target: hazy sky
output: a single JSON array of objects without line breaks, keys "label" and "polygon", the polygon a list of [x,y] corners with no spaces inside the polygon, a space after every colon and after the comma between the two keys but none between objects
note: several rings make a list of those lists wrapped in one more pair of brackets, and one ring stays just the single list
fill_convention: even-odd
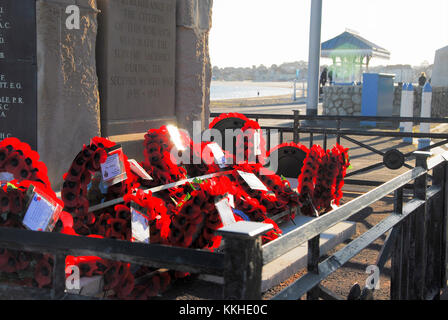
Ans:
[{"label": "hazy sky", "polygon": [[[232,66],[249,67],[262,64],[269,67],[273,64],[303,60],[308,61],[309,31],[311,0],[213,0],[213,24],[210,34],[210,52],[212,65],[222,67]],[[323,0],[322,27],[321,38],[322,42],[337,36],[347,28],[358,31],[361,36],[392,52],[390,60],[372,59],[372,65],[383,64],[405,64],[418,65],[425,60],[432,64],[436,50],[448,45],[448,0]],[[321,62],[328,63],[329,59]]]}]

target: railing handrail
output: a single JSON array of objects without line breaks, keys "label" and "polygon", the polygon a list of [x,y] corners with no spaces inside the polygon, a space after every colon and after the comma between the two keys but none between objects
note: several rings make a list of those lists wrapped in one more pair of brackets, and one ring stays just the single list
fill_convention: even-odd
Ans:
[{"label": "railing handrail", "polygon": [[205,250],[186,248],[156,244],[149,244],[112,239],[69,235],[59,233],[47,232],[41,232],[3,227],[0,227],[0,248],[6,248],[14,250],[21,250],[33,252],[44,252],[57,255],[60,254],[78,256],[97,256],[101,258],[139,264],[159,268],[169,268],[175,270],[187,272],[199,272],[217,275],[221,275],[224,270],[223,264],[224,258],[224,253],[212,252]]},{"label": "railing handrail", "polygon": [[[434,123],[448,123],[448,118],[437,118],[415,117],[386,116],[346,116],[336,115],[332,116],[328,115],[316,115],[318,116],[300,115],[295,116],[292,114],[262,114],[240,113],[248,118],[268,119],[287,120],[291,120],[295,118],[295,117],[300,120],[310,120],[349,121],[361,121],[392,122],[396,121],[405,122],[411,122]],[[212,112],[209,117],[217,117],[223,113]]]},{"label": "railing handrail", "polygon": [[299,246],[305,242],[319,235],[335,225],[349,218],[358,212],[403,186],[416,179],[443,162],[448,158],[448,151],[442,155],[438,155],[428,161],[428,168],[417,167],[404,173],[376,188],[345,204],[335,209],[329,214],[323,215],[311,221],[283,236],[270,242],[263,246],[263,264],[269,263],[289,251]]}]

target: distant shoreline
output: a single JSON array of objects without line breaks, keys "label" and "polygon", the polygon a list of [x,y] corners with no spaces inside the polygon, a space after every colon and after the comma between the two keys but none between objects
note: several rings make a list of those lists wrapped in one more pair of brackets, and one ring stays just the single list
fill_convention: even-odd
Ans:
[{"label": "distant shoreline", "polygon": [[279,96],[264,97],[250,98],[243,98],[227,99],[210,101],[210,107],[211,109],[215,108],[230,107],[253,106],[260,105],[270,105],[294,103],[298,103],[298,101],[293,101],[291,95],[283,95]]},{"label": "distant shoreline", "polygon": [[268,81],[264,82],[247,80],[241,81],[234,81],[216,80],[212,80],[211,83],[214,84],[219,85],[223,85],[236,86],[240,84],[240,85],[257,87],[272,87],[287,88],[291,88],[291,90],[294,86],[294,83],[291,81],[286,81],[282,82],[278,81]]}]

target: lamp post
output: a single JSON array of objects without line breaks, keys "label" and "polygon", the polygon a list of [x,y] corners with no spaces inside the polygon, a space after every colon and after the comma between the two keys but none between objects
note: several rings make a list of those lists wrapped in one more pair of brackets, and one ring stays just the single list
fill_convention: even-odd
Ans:
[{"label": "lamp post", "polygon": [[321,30],[322,8],[322,0],[311,0],[310,32],[308,70],[308,89],[306,115],[317,115],[319,96],[319,76],[321,44]]}]

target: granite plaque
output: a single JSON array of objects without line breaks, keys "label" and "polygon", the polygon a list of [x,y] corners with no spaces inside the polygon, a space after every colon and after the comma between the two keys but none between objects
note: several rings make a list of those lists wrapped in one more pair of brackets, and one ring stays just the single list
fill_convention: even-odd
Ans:
[{"label": "granite plaque", "polygon": [[29,144],[35,151],[37,148],[37,76],[36,53],[36,13],[35,0],[22,0],[18,1],[0,0],[0,140],[10,137],[16,137]]},{"label": "granite plaque", "polygon": [[99,23],[97,49],[97,61],[100,93],[102,136],[108,136],[144,132],[151,128],[156,122],[175,118],[175,62],[176,4],[175,0],[98,0],[98,6],[102,13],[98,17]]}]

